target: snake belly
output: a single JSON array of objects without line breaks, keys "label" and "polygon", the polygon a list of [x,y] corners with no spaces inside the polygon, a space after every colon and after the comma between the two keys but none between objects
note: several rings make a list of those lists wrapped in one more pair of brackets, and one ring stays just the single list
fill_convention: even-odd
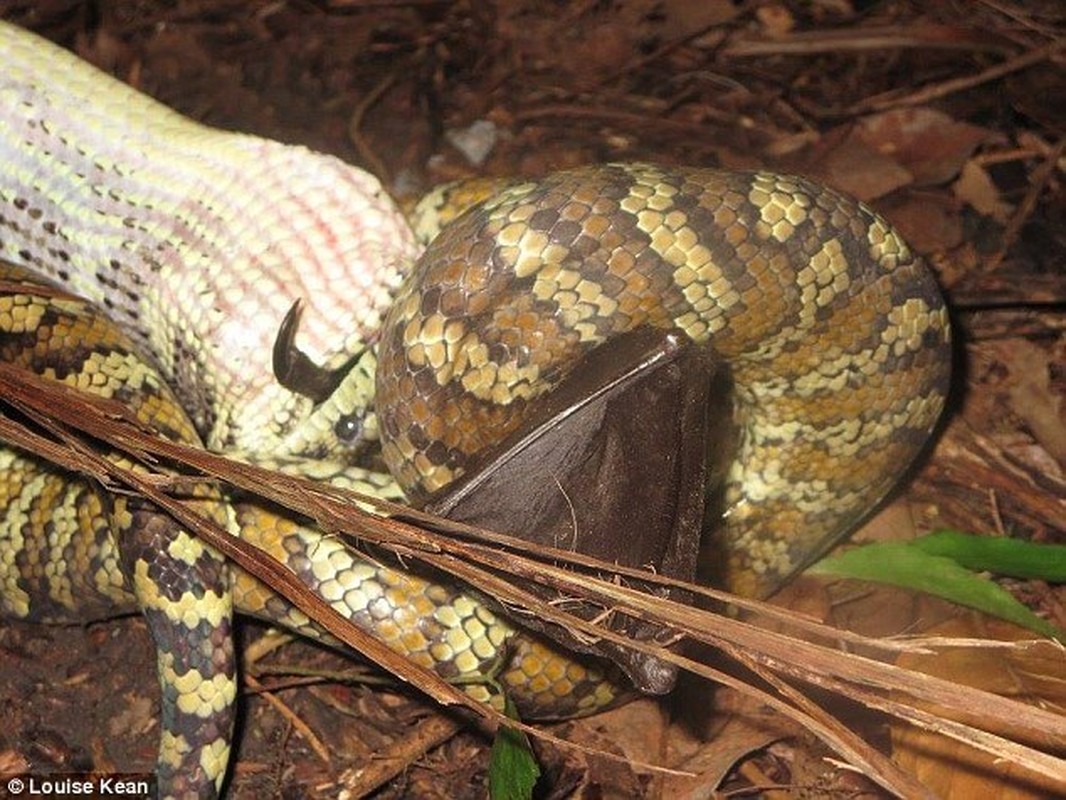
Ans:
[{"label": "snake belly", "polygon": [[339,385],[332,400],[313,409],[311,400],[280,385],[272,372],[271,351],[283,319],[297,299],[302,303],[299,346],[317,363],[343,365],[364,349],[366,338],[377,330],[403,272],[417,253],[408,224],[374,176],[330,156],[252,136],[211,129],[185,118],[40,38],[0,21],[0,257],[26,266],[106,309],[146,353],[151,353],[211,448],[250,452],[320,456],[332,446],[334,422],[349,409],[350,384]]}]

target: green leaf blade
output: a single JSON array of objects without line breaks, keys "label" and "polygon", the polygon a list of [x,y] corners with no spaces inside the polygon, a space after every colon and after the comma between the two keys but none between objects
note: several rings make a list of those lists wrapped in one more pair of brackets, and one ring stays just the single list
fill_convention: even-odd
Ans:
[{"label": "green leaf blade", "polygon": [[[501,725],[497,730],[491,750],[488,775],[489,793],[492,800],[531,800],[534,787],[541,773],[525,732],[519,729]],[[505,714],[512,719],[517,719],[517,712],[510,698],[506,698]]]},{"label": "green leaf blade", "polygon": [[928,554],[912,543],[886,542],[863,546],[823,560],[809,569],[812,573],[880,582],[927,593],[1021,625],[1048,637],[1066,640],[1066,634],[1032,612],[997,584],[970,571],[948,557]]},{"label": "green leaf blade", "polygon": [[953,530],[941,530],[914,540],[911,545],[931,555],[947,557],[970,570],[987,571],[1018,578],[1043,580],[1059,583],[1066,582],[1066,545],[1038,544],[1010,538],[975,535]]}]

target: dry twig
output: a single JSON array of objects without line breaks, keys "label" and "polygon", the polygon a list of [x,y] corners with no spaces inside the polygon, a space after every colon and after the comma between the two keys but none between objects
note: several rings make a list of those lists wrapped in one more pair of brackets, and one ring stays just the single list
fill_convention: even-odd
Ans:
[{"label": "dry twig", "polygon": [[[138,490],[257,576],[286,595],[340,639],[446,705],[463,705],[485,718],[502,719],[432,674],[416,668],[352,626],[278,565],[245,544],[209,527],[142,475],[121,470],[90,450],[70,430],[82,430],[120,450],[165,459],[262,495],[317,520],[323,528],[370,541],[405,558],[453,573],[512,609],[533,613],[594,638],[616,641],[734,687],[781,710],[815,732],[868,776],[900,795],[921,796],[922,787],[823,710],[811,704],[782,678],[823,686],[920,725],[936,729],[980,749],[998,754],[1043,775],[1066,775],[1066,761],[991,732],[997,729],[1020,731],[1035,743],[1066,739],[1066,718],[984,692],[760,628],[730,617],[664,600],[600,576],[664,583],[672,582],[548,548],[537,548],[501,535],[475,531],[389,504],[291,476],[279,475],[193,448],[162,440],[130,424],[114,404],[82,395],[5,364],[0,364],[0,389],[10,403],[66,440],[62,445],[0,416],[0,437],[68,467]],[[531,579],[598,604],[656,622],[691,639],[709,643],[754,668],[778,690],[775,695],[654,644],[633,641],[533,598],[521,588],[521,579]],[[979,729],[882,696],[889,690],[963,714],[980,709]],[[359,510],[355,500],[414,518],[418,525],[382,518]],[[737,601],[748,608],[782,616],[783,612],[753,601]],[[832,630],[801,619],[798,626],[829,635]],[[430,524],[448,528],[452,533],[443,537]],[[701,587],[690,587],[706,595],[724,596]],[[544,733],[520,724],[533,735]]]}]

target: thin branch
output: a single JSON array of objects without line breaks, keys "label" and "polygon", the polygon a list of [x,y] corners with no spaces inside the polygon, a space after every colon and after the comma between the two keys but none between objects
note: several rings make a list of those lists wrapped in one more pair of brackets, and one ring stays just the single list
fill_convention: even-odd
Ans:
[{"label": "thin branch", "polygon": [[1066,41],[1061,39],[1034,49],[975,74],[942,82],[902,96],[895,92],[876,98],[868,98],[852,106],[846,113],[855,115],[894,108],[921,105],[996,80],[1054,57],[1066,47]]}]

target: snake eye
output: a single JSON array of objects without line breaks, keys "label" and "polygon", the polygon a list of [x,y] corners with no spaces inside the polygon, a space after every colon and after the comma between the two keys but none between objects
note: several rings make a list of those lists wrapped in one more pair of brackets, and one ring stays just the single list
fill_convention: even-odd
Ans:
[{"label": "snake eye", "polygon": [[363,414],[357,412],[344,415],[339,418],[334,425],[333,429],[336,437],[342,444],[349,445],[357,443],[363,438],[364,424],[364,418]]}]

